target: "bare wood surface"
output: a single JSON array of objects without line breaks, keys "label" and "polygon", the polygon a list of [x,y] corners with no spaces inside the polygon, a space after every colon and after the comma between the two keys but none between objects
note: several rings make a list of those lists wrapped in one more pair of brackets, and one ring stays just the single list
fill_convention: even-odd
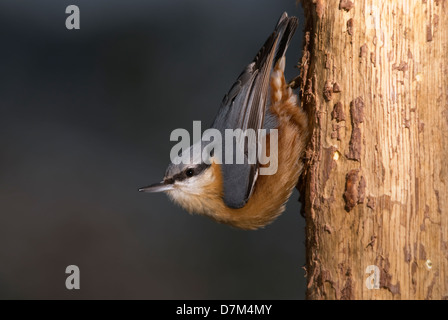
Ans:
[{"label": "bare wood surface", "polygon": [[[300,64],[302,76],[296,80],[302,103],[307,110],[313,110],[313,130],[311,143],[307,153],[307,170],[303,180],[302,196],[307,224],[307,272],[308,282],[307,297],[311,299],[448,299],[448,28],[448,1],[437,0],[365,1],[333,0],[302,0],[306,20],[304,56]],[[366,270],[370,265],[379,269],[379,289],[369,289],[365,282],[373,279]]]}]

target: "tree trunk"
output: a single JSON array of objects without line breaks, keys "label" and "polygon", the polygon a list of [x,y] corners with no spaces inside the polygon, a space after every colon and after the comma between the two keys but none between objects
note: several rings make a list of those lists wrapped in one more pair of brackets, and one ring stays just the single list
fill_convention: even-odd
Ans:
[{"label": "tree trunk", "polygon": [[448,36],[448,1],[440,0],[361,1],[339,0],[301,0],[306,19],[304,53],[300,66],[302,76],[296,80],[303,106],[312,113],[313,130],[311,142],[306,154],[306,171],[302,178],[302,196],[304,213],[306,218],[307,272],[307,298],[312,299],[448,299]]}]

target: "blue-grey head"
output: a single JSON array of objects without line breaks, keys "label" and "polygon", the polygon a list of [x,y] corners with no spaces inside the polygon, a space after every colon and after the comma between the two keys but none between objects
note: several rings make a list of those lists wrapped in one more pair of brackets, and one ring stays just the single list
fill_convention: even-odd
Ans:
[{"label": "blue-grey head", "polygon": [[209,158],[203,159],[203,151],[205,147],[203,143],[199,141],[172,159],[171,163],[168,166],[162,181],[139,189],[140,192],[167,192],[170,196],[175,198],[180,192],[189,194],[203,192],[202,187],[205,184],[211,181],[202,181],[205,177],[205,173],[210,167],[211,159]]}]

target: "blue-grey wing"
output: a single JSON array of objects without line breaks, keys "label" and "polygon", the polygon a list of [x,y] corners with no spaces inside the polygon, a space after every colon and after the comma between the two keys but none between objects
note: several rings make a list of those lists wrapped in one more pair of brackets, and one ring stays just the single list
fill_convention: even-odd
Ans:
[{"label": "blue-grey wing", "polygon": [[[232,157],[234,163],[223,163],[222,169],[224,194],[224,203],[231,208],[241,208],[246,204],[251,195],[258,176],[258,163],[248,163],[248,145],[244,140],[236,141],[233,137],[231,141],[226,141],[225,129],[240,129],[244,132],[248,129],[252,129],[258,139],[258,129],[262,129],[265,118],[268,99],[270,74],[275,63],[284,55],[293,34],[297,26],[297,18],[288,16],[284,12],[278,22],[274,31],[266,41],[252,62],[245,68],[222,101],[221,106],[212,126],[221,131],[223,138],[223,145],[233,144],[233,152],[240,146],[244,153],[244,164],[235,164],[236,158],[235,151]],[[222,151],[223,162],[226,158],[226,154],[231,151],[225,147]]]}]

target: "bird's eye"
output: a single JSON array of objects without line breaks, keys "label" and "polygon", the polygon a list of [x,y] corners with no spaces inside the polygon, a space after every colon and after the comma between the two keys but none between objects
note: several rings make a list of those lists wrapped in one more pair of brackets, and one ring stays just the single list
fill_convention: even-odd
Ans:
[{"label": "bird's eye", "polygon": [[194,174],[194,170],[190,168],[191,169],[187,169],[186,172],[186,176],[188,177],[192,177]]}]

